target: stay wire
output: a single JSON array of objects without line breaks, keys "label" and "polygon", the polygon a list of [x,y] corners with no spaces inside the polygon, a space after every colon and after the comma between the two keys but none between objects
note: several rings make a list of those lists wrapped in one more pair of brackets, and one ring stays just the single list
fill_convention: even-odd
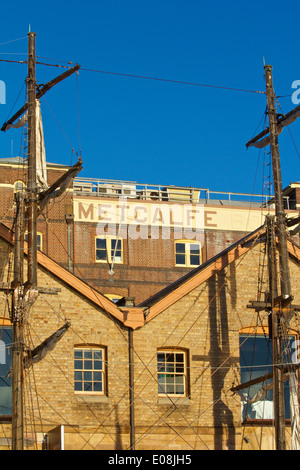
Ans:
[{"label": "stay wire", "polygon": [[[89,68],[81,67],[80,70],[83,71],[123,77],[132,78],[142,79],[146,80],[177,84],[217,89],[258,94],[266,94],[265,91],[246,89],[241,88],[210,84],[171,79],[156,77],[147,76],[145,75],[131,74],[119,72],[115,72],[104,70]],[[52,67],[61,68],[72,68],[75,64],[69,65],[51,64],[43,62],[37,61],[36,60],[36,64]],[[16,63],[23,64],[27,64],[27,61],[17,61],[4,59],[0,59],[0,62]],[[70,62],[67,63],[70,64]]]}]

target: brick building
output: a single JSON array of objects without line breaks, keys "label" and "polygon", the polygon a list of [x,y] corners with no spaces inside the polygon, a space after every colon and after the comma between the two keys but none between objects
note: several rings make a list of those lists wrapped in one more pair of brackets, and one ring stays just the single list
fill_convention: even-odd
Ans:
[{"label": "brick building", "polygon": [[[46,444],[52,446],[53,429],[63,431],[65,449],[129,449],[133,439],[136,450],[256,449],[259,442],[265,450],[274,448],[273,438],[272,415],[266,406],[265,416],[254,410],[250,417],[244,415],[240,396],[231,392],[232,384],[239,384],[245,371],[253,370],[245,359],[248,349],[243,345],[248,344],[252,352],[253,341],[264,341],[264,352],[268,350],[268,315],[247,308],[249,301],[257,299],[257,288],[259,284],[267,289],[268,269],[262,270],[264,243],[263,228],[253,232],[142,303],[138,307],[118,306],[41,252],[38,253],[38,286],[42,288],[25,324],[25,342],[28,348],[33,348],[68,321],[71,325],[55,348],[39,363],[27,366],[25,377],[25,445],[29,448],[40,448]],[[11,425],[10,410],[10,384],[6,374],[10,367],[11,329],[7,307],[8,292],[1,292],[1,335],[0,386],[0,449],[10,448]],[[1,282],[11,284],[12,233],[4,226],[0,225]],[[300,255],[299,246],[288,242],[289,264],[295,305],[300,303],[299,265]],[[296,315],[288,333],[298,339],[298,318]],[[291,437],[291,424],[287,421],[287,442],[289,448]],[[57,295],[47,295],[47,288],[56,289]],[[259,364],[266,365],[266,359],[260,358]]]},{"label": "brick building", "polygon": [[[38,219],[38,246],[45,254],[102,293],[117,301],[124,297],[134,297],[136,305],[189,272],[195,267],[205,262],[262,224],[265,214],[273,211],[272,203],[267,197],[224,193],[215,193],[206,189],[140,184],[129,182],[99,180],[77,177],[74,182],[61,197],[51,200]],[[27,169],[26,160],[18,158],[0,159],[0,220],[11,228],[14,215],[14,193],[25,185],[27,180]],[[300,208],[300,183],[292,183],[285,191],[287,214],[294,215]],[[57,164],[47,163],[48,182],[50,186],[71,167]]]}]

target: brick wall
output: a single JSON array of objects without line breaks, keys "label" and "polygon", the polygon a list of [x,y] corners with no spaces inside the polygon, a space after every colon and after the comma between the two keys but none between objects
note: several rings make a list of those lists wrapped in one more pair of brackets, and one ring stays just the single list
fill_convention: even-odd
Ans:
[{"label": "brick wall", "polygon": [[[242,439],[241,408],[240,399],[229,390],[233,384],[239,384],[239,329],[257,324],[257,314],[251,309],[247,309],[248,301],[257,299],[258,273],[260,269],[261,247],[258,246],[177,301],[141,328],[133,332],[136,449],[239,449],[246,445]],[[60,288],[61,292],[56,296],[40,294],[30,313],[30,336],[35,346],[59,328],[67,318],[71,323],[71,327],[57,346],[42,362],[34,366],[33,404],[37,406],[36,395],[43,422],[41,427],[38,413],[34,414],[39,435],[60,424],[65,426],[66,448],[129,449],[129,375],[128,330],[117,321],[45,270],[39,269],[38,278],[39,286]],[[108,401],[104,402],[90,401],[80,402],[73,389],[73,348],[79,344],[100,344],[107,348]],[[169,399],[160,399],[157,393],[156,358],[157,348],[185,348],[189,359],[189,397],[178,402],[177,407]],[[291,260],[290,265],[295,305],[300,303],[299,266]],[[269,442],[272,429],[262,427],[261,434],[264,442]],[[0,434],[7,436],[7,424],[0,424]],[[1,253],[5,253],[7,246],[0,242]],[[26,379],[27,383],[32,376],[28,375]]]}]

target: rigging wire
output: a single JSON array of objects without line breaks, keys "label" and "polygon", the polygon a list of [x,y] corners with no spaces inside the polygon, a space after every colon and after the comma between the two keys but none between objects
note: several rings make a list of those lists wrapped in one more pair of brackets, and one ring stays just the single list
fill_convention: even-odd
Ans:
[{"label": "rigging wire", "polygon": [[[88,68],[81,67],[80,70],[83,71],[122,77],[142,79],[146,80],[185,85],[225,90],[232,91],[243,92],[255,94],[266,94],[266,92],[257,90],[246,89],[235,87],[226,86],[193,82],[164,78],[147,76],[143,75],[122,73],[120,72],[115,72],[104,70]],[[36,64],[53,67],[62,68],[71,68],[71,65],[67,65],[51,64],[43,62],[37,61]],[[23,64],[27,64],[27,61],[17,61],[4,59],[0,59],[0,62],[16,63]]]}]

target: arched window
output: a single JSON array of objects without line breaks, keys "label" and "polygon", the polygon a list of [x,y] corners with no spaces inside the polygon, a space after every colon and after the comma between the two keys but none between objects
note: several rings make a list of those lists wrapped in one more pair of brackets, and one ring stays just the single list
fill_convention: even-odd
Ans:
[{"label": "arched window", "polygon": [[104,347],[96,345],[79,345],[74,347],[74,391],[78,394],[97,394],[106,395],[106,350]]},{"label": "arched window", "polygon": [[158,389],[158,396],[169,396],[186,397],[188,394],[188,377],[187,373],[188,369],[187,364],[187,351],[182,349],[166,348],[168,349],[159,349],[157,352],[157,367]]}]

